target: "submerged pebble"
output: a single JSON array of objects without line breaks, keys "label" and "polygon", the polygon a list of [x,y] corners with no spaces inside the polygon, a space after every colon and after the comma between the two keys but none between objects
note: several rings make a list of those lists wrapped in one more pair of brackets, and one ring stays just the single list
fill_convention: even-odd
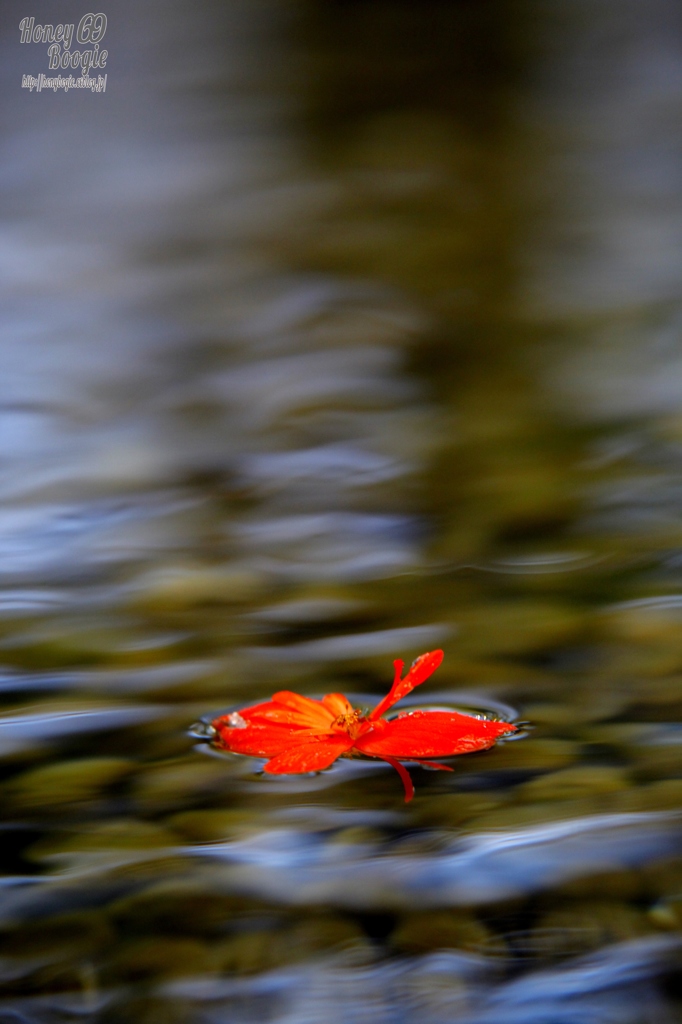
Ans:
[{"label": "submerged pebble", "polygon": [[465,950],[471,952],[482,953],[493,937],[490,932],[474,915],[456,911],[434,911],[432,912],[416,912],[402,915],[390,937],[391,947],[403,953],[421,954],[449,948]]},{"label": "submerged pebble", "polygon": [[18,812],[39,810],[47,812],[63,808],[70,804],[78,805],[101,797],[108,788],[130,775],[137,769],[135,763],[124,758],[101,757],[62,761],[33,768],[15,777],[5,784],[5,798]]},{"label": "submerged pebble", "polygon": [[103,966],[102,977],[104,984],[113,985],[146,981],[167,980],[178,977],[210,974],[216,968],[216,955],[209,945],[192,938],[176,938],[161,934],[153,936],[125,941],[116,945],[111,956]]},{"label": "submerged pebble", "polygon": [[518,787],[515,795],[519,800],[531,802],[546,800],[566,800],[586,798],[619,792],[626,790],[629,783],[627,773],[619,768],[597,765],[579,765],[559,771],[546,774],[525,783]]},{"label": "submerged pebble", "polygon": [[229,564],[225,566],[185,565],[167,565],[159,569],[154,569],[136,578],[129,597],[129,606],[150,613],[163,613],[179,611],[197,606],[241,604],[262,595],[265,588],[265,580],[255,572],[246,568],[240,569]]},{"label": "submerged pebble", "polygon": [[581,750],[580,745],[572,740],[557,738],[543,738],[532,736],[526,739],[509,741],[497,744],[495,748],[482,754],[471,756],[466,763],[473,768],[475,756],[477,767],[485,771],[512,770],[555,770],[578,760]]},{"label": "submerged pebble", "polygon": [[244,927],[230,938],[217,943],[213,947],[217,969],[228,974],[247,974],[269,970],[301,961],[350,950],[369,953],[371,948],[366,935],[358,925],[348,918],[330,913],[313,914],[309,918],[284,927],[264,929]]},{"label": "submerged pebble", "polygon": [[139,891],[111,903],[107,909],[107,916],[116,926],[128,933],[141,934],[164,934],[197,936],[208,935],[220,936],[243,912],[245,901],[239,897],[213,891],[208,878],[204,883],[201,879],[163,878]]},{"label": "submerged pebble", "polygon": [[200,758],[192,757],[157,763],[147,767],[137,775],[133,789],[133,795],[142,806],[161,807],[176,807],[184,802],[200,796],[218,793],[226,788],[229,779],[228,766],[219,759]]},{"label": "submerged pebble", "polygon": [[536,948],[545,956],[566,957],[584,954],[605,945],[637,939],[652,932],[652,926],[642,912],[622,902],[605,900],[593,900],[588,902],[576,901],[550,910],[540,916],[535,923]]},{"label": "submerged pebble", "polygon": [[159,824],[138,819],[122,818],[105,820],[100,822],[75,824],[69,829],[50,832],[29,847],[26,855],[31,861],[53,860],[86,859],[91,854],[95,862],[109,858],[115,862],[119,860],[125,861],[124,853],[157,852],[177,845],[178,837]]}]

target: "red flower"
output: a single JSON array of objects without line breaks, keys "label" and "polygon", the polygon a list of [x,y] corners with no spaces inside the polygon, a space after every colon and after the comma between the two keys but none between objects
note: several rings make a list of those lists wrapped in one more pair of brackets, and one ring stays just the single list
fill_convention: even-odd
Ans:
[{"label": "red flower", "polygon": [[385,712],[433,673],[442,662],[444,652],[437,650],[418,657],[402,680],[403,660],[394,661],[395,675],[391,690],[369,714],[361,714],[342,694],[328,694],[319,701],[288,691],[279,691],[271,700],[216,719],[212,722],[218,746],[235,753],[269,758],[263,771],[274,774],[302,773],[323,770],[343,755],[363,754],[385,760],[397,770],[404,784],[406,802],[412,799],[415,787],[400,760],[416,761],[443,770],[453,770],[430,759],[472,752],[491,747],[499,737],[517,730],[511,723],[481,719],[459,712],[429,711],[407,712],[387,721],[382,717]]}]

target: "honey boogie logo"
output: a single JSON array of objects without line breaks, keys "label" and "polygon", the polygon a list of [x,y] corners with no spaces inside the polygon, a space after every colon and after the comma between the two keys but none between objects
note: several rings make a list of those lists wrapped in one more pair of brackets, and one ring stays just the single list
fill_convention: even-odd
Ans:
[{"label": "honey boogie logo", "polygon": [[[107,16],[102,13],[87,13],[81,18],[78,24],[36,24],[34,17],[24,17],[19,24],[20,44],[46,44],[47,66],[49,71],[59,71],[67,69],[81,69],[81,77],[88,79],[91,69],[105,69],[109,52],[99,46],[105,35],[107,27]],[[39,75],[37,79],[25,74],[22,78],[22,87],[34,88],[37,81],[46,81],[46,75]],[[53,82],[76,82],[73,76],[59,75],[48,81]],[[88,48],[84,49],[71,48],[75,38],[77,44]],[[92,91],[104,91],[104,89],[95,89]]]}]

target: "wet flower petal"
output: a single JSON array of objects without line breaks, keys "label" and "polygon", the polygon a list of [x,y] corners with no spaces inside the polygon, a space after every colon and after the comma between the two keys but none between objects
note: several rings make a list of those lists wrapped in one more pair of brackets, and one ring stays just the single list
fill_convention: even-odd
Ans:
[{"label": "wet flower petal", "polygon": [[283,752],[271,759],[264,767],[264,771],[273,774],[285,774],[318,771],[330,766],[343,753],[351,749],[354,741],[348,736],[340,735],[324,738],[299,745]]},{"label": "wet flower petal", "polygon": [[448,765],[428,764],[429,758],[450,756],[486,749],[502,736],[517,730],[511,723],[491,721],[456,712],[420,711],[404,714],[390,721],[381,718],[384,712],[430,676],[442,662],[443,652],[439,650],[418,656],[405,677],[401,678],[404,662],[394,661],[394,680],[389,693],[368,716],[355,709],[343,694],[334,693],[317,700],[289,691],[279,691],[268,701],[216,719],[212,724],[217,745],[232,752],[270,758],[263,769],[270,774],[291,774],[318,771],[330,766],[341,755],[353,752],[379,758],[394,766],[403,781],[406,802],[412,799],[414,789],[409,775],[399,760],[415,760],[441,770],[450,770]]},{"label": "wet flower petal", "polygon": [[387,755],[404,759],[415,758],[445,757],[485,749],[493,745],[500,736],[513,732],[516,727],[510,723],[486,720],[456,712],[419,711],[399,716],[392,721],[377,723],[380,727],[372,730],[355,742],[356,748],[366,754]]}]

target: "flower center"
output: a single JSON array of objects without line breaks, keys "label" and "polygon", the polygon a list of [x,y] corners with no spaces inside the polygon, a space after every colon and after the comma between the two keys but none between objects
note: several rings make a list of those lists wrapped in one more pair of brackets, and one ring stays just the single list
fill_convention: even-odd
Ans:
[{"label": "flower center", "polygon": [[332,732],[346,733],[353,739],[357,739],[363,732],[364,717],[359,710],[353,710],[352,712],[348,712],[337,717],[332,726]]}]

